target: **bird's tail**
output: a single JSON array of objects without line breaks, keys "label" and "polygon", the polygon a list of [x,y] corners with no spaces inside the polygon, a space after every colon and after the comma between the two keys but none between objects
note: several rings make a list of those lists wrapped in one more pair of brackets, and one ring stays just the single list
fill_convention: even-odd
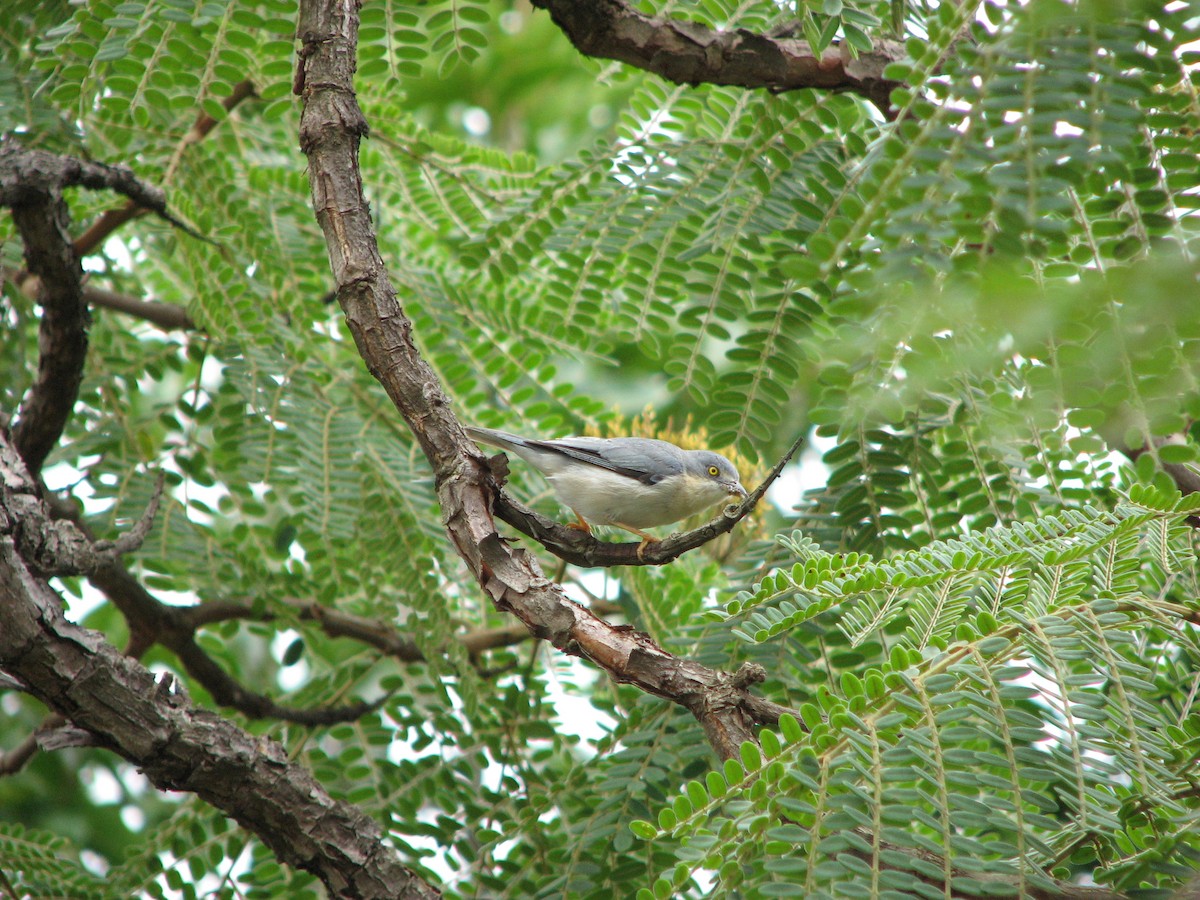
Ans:
[{"label": "bird's tail", "polygon": [[527,441],[519,436],[514,434],[498,430],[469,426],[465,426],[465,431],[475,441],[513,452],[527,445]]}]

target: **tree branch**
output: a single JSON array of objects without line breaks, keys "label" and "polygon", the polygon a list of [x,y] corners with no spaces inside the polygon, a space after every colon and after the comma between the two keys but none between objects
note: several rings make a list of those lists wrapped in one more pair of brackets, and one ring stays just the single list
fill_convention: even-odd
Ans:
[{"label": "tree branch", "polygon": [[[196,327],[182,306],[155,301],[144,300],[132,295],[111,291],[85,283],[82,289],[83,300],[87,305],[111,309],[152,323],[166,330],[195,330]],[[0,277],[13,283],[27,296],[36,299],[42,281],[30,271],[15,271],[4,267],[0,272]]]},{"label": "tree branch", "polygon": [[[0,146],[0,203],[11,208],[13,219],[23,242],[27,268],[39,279],[38,301],[43,310],[39,328],[39,360],[37,377],[22,401],[15,436],[18,453],[32,472],[38,472],[60,437],[78,396],[87,350],[88,310],[82,299],[82,266],[68,238],[69,214],[61,192],[66,177],[60,172],[60,160],[47,154],[27,155],[14,145]],[[49,171],[41,171],[40,164],[45,160],[53,165]]]},{"label": "tree branch", "polygon": [[36,476],[62,433],[78,395],[87,349],[88,310],[82,295],[82,270],[79,254],[69,240],[69,214],[61,193],[67,187],[76,186],[117,191],[192,235],[200,237],[168,212],[162,192],[141,182],[131,170],[64,157],[6,142],[0,146],[0,205],[9,207],[23,242],[28,270],[39,279],[38,297],[43,310],[39,333],[39,372],[22,405],[14,439],[29,470]]},{"label": "tree branch", "polygon": [[140,769],[158,789],[192,792],[250,830],[284,863],[313,873],[338,898],[434,898],[441,894],[397,861],[395,851],[386,844],[377,823],[351,804],[333,800],[307,769],[290,761],[280,744],[252,736],[216,714],[197,708],[155,684],[153,676],[139,664],[123,656],[101,636],[64,620],[61,600],[24,563],[10,537],[0,537],[0,666],[23,679],[29,692]]},{"label": "tree branch", "polygon": [[[90,547],[117,549],[96,558],[97,564],[78,570],[86,573],[91,584],[103,593],[123,615],[131,632],[127,655],[139,659],[153,644],[159,644],[176,655],[186,672],[211,694],[216,703],[233,708],[252,718],[276,718],[305,725],[320,726],[352,721],[380,707],[387,698],[335,707],[305,709],[281,705],[266,695],[246,689],[218,665],[195,642],[195,611],[203,607],[178,607],[164,604],[151,594],[119,561],[120,552],[126,552],[129,534],[116,542],[98,541],[80,517],[75,505],[61,501],[53,502],[57,522],[49,520],[35,498],[27,499],[20,492],[13,492],[17,499],[21,533],[33,533],[27,542],[39,561],[44,554],[40,548],[47,543],[56,548],[64,542],[56,535],[64,531],[76,541]],[[157,504],[162,482],[161,477],[155,498],[142,525],[129,533],[144,535]]]},{"label": "tree branch", "polygon": [[196,644],[194,636],[195,625],[188,616],[193,608],[168,606],[157,599],[121,564],[114,562],[89,573],[89,579],[122,613],[130,627],[130,656],[139,657],[156,642],[176,655],[185,672],[211,694],[215,702],[235,709],[251,718],[275,718],[307,725],[320,726],[352,721],[380,707],[387,698],[335,707],[305,709],[281,705],[266,695],[246,689],[216,663]]},{"label": "tree branch", "polygon": [[10,440],[5,428],[0,425],[0,535],[8,536],[26,562],[43,576],[92,573],[139,547],[149,532],[158,509],[163,483],[161,474],[146,511],[135,526],[115,541],[94,541],[68,520],[52,520],[43,506],[37,485],[28,474],[14,440]]},{"label": "tree branch", "polygon": [[358,162],[359,141],[368,129],[352,89],[359,15],[354,0],[302,0],[298,33],[302,43],[295,87],[304,99],[299,142],[308,159],[314,209],[325,234],[340,303],[361,356],[404,417],[432,467],[448,538],[498,609],[514,613],[535,637],[545,639],[564,652],[591,660],[615,678],[687,707],[700,722],[720,757],[736,756],[743,741],[754,739],[758,708],[749,704],[746,684],[731,675],[664,652],[648,635],[608,624],[566,597],[560,586],[547,579],[534,558],[522,549],[513,547],[498,533],[491,512],[497,489],[486,460],[462,429],[433,370],[420,355],[412,339],[412,328],[387,277],[363,192]]},{"label": "tree branch", "polygon": [[387,700],[387,694],[375,700],[324,708],[303,709],[281,705],[265,695],[244,688],[195,643],[194,637],[189,633],[167,633],[160,642],[178,657],[189,675],[207,689],[217,703],[236,709],[251,718],[272,718],[310,726],[326,726],[355,720],[380,708]]},{"label": "tree branch", "polygon": [[[306,602],[297,600],[288,602],[302,620],[316,622],[324,633],[331,637],[345,637],[369,645],[402,662],[421,662],[427,659],[414,640],[401,634],[394,626],[384,621],[357,616],[312,601]],[[532,637],[523,626],[508,625],[500,627],[467,632],[455,638],[472,658],[478,658],[484,651],[524,642]]]},{"label": "tree branch", "polygon": [[[61,156],[38,150],[27,149],[10,142],[0,147],[0,205],[8,206],[36,201],[40,194],[76,186],[97,190],[109,190],[121,194],[175,227],[200,240],[209,240],[181,221],[168,210],[164,194],[159,188],[141,181],[131,169]],[[78,256],[87,255],[76,246]]]},{"label": "tree branch", "polygon": [[[373,647],[401,662],[423,662],[427,658],[414,641],[386,621],[353,615],[314,601],[286,600],[287,605],[293,609],[301,620],[315,622],[327,636],[348,638]],[[257,613],[247,604],[227,601],[209,601],[190,607],[177,607],[190,628],[232,620],[274,621],[277,617],[269,611]],[[472,658],[480,656],[484,651],[524,642],[531,638],[523,626],[509,625],[467,632],[455,638]]]},{"label": "tree branch", "polygon": [[0,777],[16,774],[29,762],[38,751],[53,751],[70,747],[95,746],[97,741],[92,734],[71,724],[62,716],[57,713],[49,713],[37,727],[18,744],[7,752],[0,752]]},{"label": "tree branch", "polygon": [[[0,528],[0,669],[18,678],[26,691],[135,765],[160,789],[192,792],[254,832],[281,861],[313,873],[323,881],[332,896],[350,898],[433,898],[441,894],[399,863],[374,821],[352,805],[334,801],[308,770],[289,761],[283,747],[244,732],[220,716],[195,707],[155,679],[145,668],[116,650],[99,634],[76,626],[63,617],[63,603],[24,557],[11,527]],[[25,498],[36,495],[36,482],[19,461],[3,472],[3,489],[0,493],[0,524],[12,526],[28,517],[49,521],[47,511],[31,514]]]},{"label": "tree branch", "polygon": [[[75,248],[80,257],[89,255],[122,225],[155,209],[131,197],[129,202],[116,209],[105,211],[75,242]],[[168,167],[168,174],[173,173],[186,149],[202,140],[219,122],[206,112],[201,111],[195,124],[181,140]],[[235,85],[232,93],[220,102],[228,113],[245,99],[255,94],[253,82],[246,80]]]},{"label": "tree branch", "polygon": [[775,93],[807,88],[856,93],[868,99],[891,120],[890,93],[902,83],[883,77],[886,66],[905,57],[904,45],[897,41],[876,41],[874,51],[853,56],[848,44],[832,45],[816,57],[807,41],[752,32],[745,29],[715,30],[693,22],[645,15],[623,0],[530,0],[535,7],[545,9],[579,52],[590,57],[616,60],[653,73],[674,83],[694,86],[703,83],[767,89]]},{"label": "tree branch", "polygon": [[111,291],[98,287],[88,285],[83,288],[83,299],[90,305],[110,309],[148,321],[165,330],[196,330],[196,326],[182,306],[149,300],[144,300],[131,295]]},{"label": "tree branch", "polygon": [[65,723],[65,719],[57,714],[49,714],[34,731],[29,734],[19,743],[7,751],[0,752],[0,777],[14,774],[22,769],[41,747],[40,738],[43,732],[61,726]]}]

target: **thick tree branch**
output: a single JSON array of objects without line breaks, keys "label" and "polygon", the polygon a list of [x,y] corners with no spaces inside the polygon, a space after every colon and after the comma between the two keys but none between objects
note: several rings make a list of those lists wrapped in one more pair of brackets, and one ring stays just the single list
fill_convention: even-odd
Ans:
[{"label": "thick tree branch", "polygon": [[[351,898],[431,898],[440,893],[399,863],[374,821],[352,805],[334,801],[306,769],[289,762],[283,747],[246,733],[218,715],[195,707],[153,679],[147,670],[112,647],[100,634],[76,626],[64,619],[61,601],[25,557],[11,528],[0,528],[0,669],[18,678],[27,692],[136,766],[160,789],[191,791],[252,831],[285,863],[312,872],[322,880],[332,896]],[[11,524],[30,514],[24,499],[36,493],[36,483],[19,461],[4,473],[4,490],[0,494],[0,523]]]},{"label": "thick tree branch", "polygon": [[682,20],[645,15],[623,0],[530,0],[535,7],[545,9],[580,53],[591,57],[616,60],[653,73],[677,84],[697,85],[703,83],[767,89],[776,93],[806,88],[857,93],[869,100],[891,119],[890,93],[902,84],[884,77],[885,66],[905,57],[902,43],[878,41],[873,52],[853,56],[847,44],[832,46],[816,57],[807,41],[737,29],[723,31]]},{"label": "thick tree branch", "polygon": [[[47,155],[26,155],[13,145],[0,147],[0,203],[11,208],[13,220],[23,241],[27,268],[39,279],[38,300],[43,310],[39,330],[39,360],[37,376],[22,402],[15,439],[20,456],[31,471],[38,472],[60,437],[73,408],[82,379],[87,349],[88,311],[82,299],[82,266],[69,241],[69,214],[61,192],[65,178],[60,171],[42,172],[39,167]],[[57,157],[49,157],[52,164],[61,163]]]},{"label": "thick tree branch", "polygon": [[[141,181],[130,168],[122,166],[113,166],[61,156],[38,150],[29,150],[10,142],[0,147],[0,205],[9,206],[37,201],[38,196],[52,190],[59,191],[67,187],[84,187],[96,190],[109,190],[120,194],[193,237],[202,240],[207,240],[168,211],[164,194],[159,188]],[[78,256],[87,255],[76,246]]]},{"label": "thick tree branch", "polygon": [[394,850],[387,846],[375,821],[350,804],[333,800],[307,769],[290,762],[282,746],[246,733],[218,715],[192,706],[176,695],[159,688],[148,671],[113,648],[101,635],[75,626],[63,619],[60,600],[24,563],[10,537],[0,536],[0,655],[0,666],[20,677],[34,696],[96,737],[98,741],[133,764],[160,790],[191,791],[250,830],[283,862],[319,876],[333,896],[348,898],[432,898],[440,893],[398,862]]},{"label": "thick tree branch", "polygon": [[77,397],[87,350],[88,311],[83,298],[80,256],[69,241],[69,214],[61,193],[67,187],[76,186],[117,191],[194,235],[167,211],[162,192],[139,181],[131,170],[57,156],[9,142],[0,146],[0,205],[9,207],[23,242],[28,270],[39,280],[38,298],[43,310],[39,333],[39,372],[22,405],[14,438],[22,458],[35,476],[61,435]]},{"label": "thick tree branch", "polygon": [[5,428],[0,424],[0,533],[9,537],[28,564],[44,576],[90,573],[110,564],[121,556],[140,547],[151,527],[159,505],[163,484],[161,476],[143,518],[116,541],[94,541],[70,521],[52,520],[42,504],[36,483],[28,476],[14,439],[10,440]]},{"label": "thick tree branch", "polygon": [[489,510],[497,490],[489,468],[463,432],[436,377],[412,342],[412,326],[399,304],[379,254],[358,171],[358,143],[368,128],[355,99],[352,83],[358,23],[355,0],[302,0],[299,35],[303,44],[295,86],[304,99],[300,144],[308,157],[314,208],[326,236],[339,299],[358,348],[372,374],[380,381],[414,433],[434,471],[444,524],[454,546],[499,609],[511,611],[538,637],[546,639],[563,651],[590,659],[617,679],[686,706],[701,723],[710,743],[721,757],[735,756],[742,741],[754,739],[753,725],[768,717],[776,720],[784,708],[755,706],[747,687],[765,677],[760,667],[749,665],[733,676],[666,653],[645,634],[613,627],[567,599],[558,586],[545,578],[534,558],[500,538]]},{"label": "thick tree branch", "polygon": [[614,678],[683,705],[697,717],[720,757],[737,755],[741,742],[754,739],[758,708],[748,705],[749,691],[735,676],[665,653],[648,635],[610,625],[566,597],[560,587],[546,578],[534,558],[499,535],[490,510],[497,491],[487,462],[463,431],[436,376],[414,346],[409,322],[387,277],[363,193],[358,164],[358,144],[368,128],[355,98],[353,86],[358,19],[354,0],[302,0],[298,33],[303,44],[295,84],[304,101],[299,142],[308,158],[314,208],[326,238],[340,303],[360,354],[406,420],[433,469],[445,527],[454,546],[499,610],[514,613],[534,636],[549,641],[560,650],[592,660]]}]

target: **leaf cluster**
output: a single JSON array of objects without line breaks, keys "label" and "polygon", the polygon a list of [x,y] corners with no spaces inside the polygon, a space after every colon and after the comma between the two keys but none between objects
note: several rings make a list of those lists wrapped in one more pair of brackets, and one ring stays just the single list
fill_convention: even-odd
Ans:
[{"label": "leaf cluster", "polygon": [[[144,509],[158,468],[167,471],[169,496],[133,570],[148,591],[181,603],[235,603],[247,614],[205,625],[196,640],[224,671],[281,703],[305,709],[382,698],[378,711],[334,728],[248,721],[381,821],[402,858],[458,896],[922,896],[931,886],[1028,893],[1083,874],[1122,889],[1174,889],[1195,871],[1195,556],[1185,519],[1195,511],[1168,474],[1196,464],[1200,397],[1200,308],[1195,304],[1200,170],[1194,19],[1183,6],[999,4],[828,4],[803,10],[799,30],[817,45],[905,34],[894,123],[851,95],[805,91],[775,95],[707,85],[681,87],[578,57],[543,16],[479,3],[364,6],[357,89],[372,128],[361,162],[387,263],[419,343],[464,421],[549,436],[622,430],[649,402],[661,423],[690,421],[751,464],[768,465],[808,427],[826,474],[767,511],[728,548],[656,571],[560,574],[580,599],[599,594],[666,647],[730,671],[746,659],[767,669],[761,692],[799,714],[719,766],[688,716],[530,645],[467,653],[462,636],[502,625],[444,537],[431,476],[417,445],[363,366],[329,293],[329,268],[297,145],[292,6],[271,0],[222,4],[92,0],[0,11],[0,132],[55,150],[129,165],[167,191],[172,211],[216,242],[193,241],[150,219],[136,218],[86,260],[92,285],[185,307],[198,329],[169,333],[97,308],[80,402],[46,476],[76,497],[92,530],[109,538]],[[213,896],[309,896],[318,888],[198,802],[121,801],[151,811],[128,858],[104,846],[107,886],[77,862],[112,812],[64,773],[91,828],[66,845],[46,818],[0,829],[0,870],[22,890],[99,897],[211,890]],[[37,303],[6,282],[0,333],[0,408],[15,411],[37,367]],[[310,600],[410,637],[425,660],[415,664],[330,632],[298,610]],[[698,24],[761,31],[797,27],[789,7],[713,0],[686,11]],[[129,623],[75,579],[63,586],[111,641],[125,641]],[[509,490],[549,513],[559,512],[543,483],[515,464]],[[80,233],[114,202],[83,191],[67,199]],[[161,645],[143,661],[175,671],[203,704],[212,698]],[[1,220],[0,262],[18,271],[21,245]],[[488,112],[490,131],[466,131],[468,107]]]}]

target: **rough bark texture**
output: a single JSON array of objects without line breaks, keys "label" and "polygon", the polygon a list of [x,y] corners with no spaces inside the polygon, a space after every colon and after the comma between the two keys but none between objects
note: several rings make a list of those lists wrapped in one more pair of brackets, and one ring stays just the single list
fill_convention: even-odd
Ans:
[{"label": "rough bark texture", "polygon": [[[137,540],[98,546],[87,532],[50,517],[38,489],[36,471],[58,439],[75,398],[86,350],[86,316],[77,252],[145,208],[167,216],[161,194],[139,183],[130,171],[6,147],[0,148],[0,204],[12,207],[44,310],[41,370],[25,401],[15,442],[0,426],[0,674],[56,711],[41,733],[0,759],[0,772],[19,768],[39,744],[49,749],[89,742],[108,748],[139,767],[159,789],[192,791],[257,835],[284,863],[315,873],[333,896],[427,898],[440,892],[400,864],[374,821],[352,806],[334,801],[306,769],[289,763],[281,747],[248,734],[214,713],[196,708],[98,635],[67,622],[44,577],[51,572],[84,571],[103,587],[129,619],[135,645],[159,642],[169,647],[220,700],[221,671],[210,669],[191,637],[206,616],[242,614],[231,606],[169,613],[114,558]],[[758,723],[774,723],[786,709],[749,692],[766,674],[751,664],[730,675],[666,653],[644,634],[610,625],[566,598],[524,550],[512,546],[497,534],[492,509],[551,544],[566,540],[559,527],[504,499],[487,462],[463,433],[433,372],[415,351],[409,323],[387,279],[362,191],[357,154],[366,125],[352,91],[358,13],[354,0],[303,0],[297,90],[305,100],[301,142],[309,157],[314,207],[326,235],[340,300],[360,352],[412,428],[435,473],[447,534],[497,608],[513,612],[531,634],[606,668],[612,677],[685,706],[694,714],[718,755],[733,757]],[[623,60],[681,83],[713,82],[782,91],[803,87],[856,91],[886,109],[892,86],[881,74],[893,51],[852,59],[835,49],[815,59],[803,41],[739,31],[718,32],[685,23],[643,16],[619,0],[540,0],[583,53]],[[69,247],[61,189],[68,184],[109,188],[129,195],[131,204]],[[329,632],[347,634],[403,658],[416,650],[376,624],[314,610]],[[564,558],[586,563],[634,556],[634,544],[597,546],[572,531]],[[662,562],[694,538],[685,535],[646,550],[646,562]],[[1112,892],[1063,884],[1054,896],[1108,898]],[[479,648],[519,640],[510,628],[479,636]],[[256,708],[257,699],[230,683],[228,703]],[[736,520],[728,516],[694,532],[728,530]],[[200,138],[215,122],[201,119],[195,129]],[[288,717],[274,706],[261,713]]]},{"label": "rough bark texture", "polygon": [[99,634],[76,626],[64,619],[60,600],[22,556],[14,529],[29,510],[11,503],[32,496],[34,480],[19,462],[5,471],[5,487],[0,499],[0,668],[20,680],[25,690],[141,770],[158,789],[191,791],[257,835],[285,863],[314,873],[334,896],[348,898],[432,898],[441,894],[399,863],[374,821],[351,804],[334,801],[306,768],[290,763],[281,745],[252,736],[217,714],[197,708],[160,683],[140,664],[122,655]]},{"label": "rough bark texture", "polygon": [[61,193],[66,177],[58,158],[20,153],[10,146],[0,153],[0,198],[12,211],[13,220],[23,240],[27,269],[39,279],[38,301],[42,307],[39,335],[39,364],[36,379],[22,402],[15,436],[18,449],[28,468],[37,474],[60,437],[78,395],[87,351],[88,310],[82,298],[82,265],[70,242],[68,210]]},{"label": "rough bark texture", "polygon": [[548,11],[553,20],[581,53],[588,56],[619,61],[658,75],[674,83],[692,85],[703,83],[767,89],[775,93],[806,88],[852,92],[866,97],[890,118],[890,93],[902,84],[884,77],[885,66],[904,57],[902,43],[877,41],[873,52],[853,56],[847,44],[832,46],[815,56],[806,40],[756,33],[739,28],[724,32],[680,19],[646,16],[622,0],[532,0],[534,6]]},{"label": "rough bark texture", "polygon": [[[452,542],[497,607],[515,614],[533,634],[567,653],[585,657],[606,670],[611,677],[683,705],[699,720],[712,747],[721,757],[735,757],[742,742],[755,739],[754,725],[774,721],[787,709],[753,696],[747,688],[766,676],[760,667],[749,665],[732,675],[666,653],[645,634],[612,626],[566,598],[558,586],[544,577],[535,559],[498,536],[491,511],[499,491],[487,462],[462,430],[433,371],[420,356],[411,337],[412,328],[386,275],[362,189],[357,148],[368,127],[356,102],[352,84],[358,21],[355,0],[302,0],[299,36],[303,44],[295,88],[304,100],[300,139],[308,160],[314,208],[326,238],[339,299],[360,353],[413,431],[434,472],[444,525]],[[1062,896],[1105,897],[1112,895],[1063,884]]]},{"label": "rough bark texture", "polygon": [[87,350],[88,311],[84,300],[80,255],[70,240],[68,210],[62,198],[62,189],[72,186],[114,190],[186,231],[189,230],[167,211],[163,192],[143,183],[127,168],[77,160],[8,143],[0,146],[0,205],[9,208],[22,239],[28,271],[38,279],[38,300],[43,310],[39,334],[39,374],[22,402],[15,434],[16,445],[30,470],[36,475],[60,437],[78,394]]},{"label": "rough bark texture", "polygon": [[567,598],[559,586],[545,577],[533,556],[500,537],[491,513],[498,491],[487,461],[463,431],[436,376],[417,350],[411,335],[412,328],[387,277],[363,192],[358,157],[359,142],[368,129],[352,90],[358,21],[354,0],[304,0],[298,33],[303,45],[295,87],[304,100],[300,134],[301,147],[308,158],[314,209],[325,234],[339,300],[361,356],[408,423],[432,468],[448,537],[499,610],[513,612],[531,633],[563,651],[593,661],[616,679],[685,706],[697,717],[720,757],[735,757],[742,742],[755,739],[755,726],[776,721],[783,708],[756,698],[747,690],[748,680],[675,657],[659,648],[648,635],[609,624]]}]

